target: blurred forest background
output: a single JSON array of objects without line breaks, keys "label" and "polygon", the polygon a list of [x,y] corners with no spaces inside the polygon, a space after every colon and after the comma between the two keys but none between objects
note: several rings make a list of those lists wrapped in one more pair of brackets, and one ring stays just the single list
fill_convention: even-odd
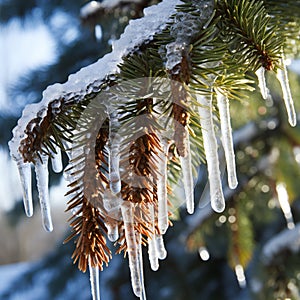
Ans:
[{"label": "blurred forest background", "polygon": [[[295,129],[289,126],[282,102],[282,94],[275,76],[271,74],[267,78],[272,97],[265,102],[258,91],[249,95],[252,101],[231,103],[232,122],[235,129],[234,138],[237,161],[239,185],[236,191],[225,190],[227,204],[225,212],[220,215],[212,212],[208,204],[206,168],[200,166],[195,191],[200,207],[192,217],[180,209],[173,226],[166,235],[167,259],[161,262],[160,269],[156,272],[150,271],[149,263],[145,260],[145,277],[148,299],[171,300],[222,299],[300,299],[300,224],[300,124]],[[88,275],[78,271],[71,261],[72,243],[61,245],[68,232],[66,201],[63,196],[65,187],[60,175],[51,174],[51,196],[54,231],[48,234],[43,230],[35,191],[35,215],[29,219],[24,215],[19,180],[16,167],[9,158],[7,143],[11,137],[11,132],[26,104],[40,101],[44,88],[56,82],[66,82],[68,75],[97,60],[111,50],[111,42],[119,37],[131,18],[141,17],[143,8],[158,1],[144,0],[110,1],[110,7],[99,9],[91,13],[82,15],[81,9],[88,1],[52,0],[0,0],[0,7],[0,145],[0,196],[0,279],[0,299],[82,299],[91,299]],[[101,273],[101,293],[104,300],[136,299],[131,291],[128,262],[119,255],[114,257],[108,268]],[[289,67],[289,75],[296,111],[300,113],[300,62],[293,59]],[[294,7],[291,12],[300,19],[300,7]],[[243,275],[241,269],[245,270],[246,281]]]}]

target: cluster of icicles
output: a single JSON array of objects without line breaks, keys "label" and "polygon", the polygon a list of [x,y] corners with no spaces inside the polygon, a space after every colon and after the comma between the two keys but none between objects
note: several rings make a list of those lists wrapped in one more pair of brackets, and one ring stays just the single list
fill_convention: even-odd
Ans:
[{"label": "cluster of icicles", "polygon": [[[219,169],[218,146],[214,129],[212,97],[197,95],[197,99],[199,103],[199,116],[207,164],[212,208],[217,212],[222,212],[225,208],[225,200],[223,195],[221,178]],[[155,271],[159,268],[158,259],[164,259],[167,255],[163,240],[163,235],[168,227],[167,179],[167,161],[168,143],[161,140],[163,151],[160,155],[158,166],[157,192],[158,202],[158,226],[160,234],[154,234],[148,241],[148,251],[151,268]],[[133,291],[141,299],[146,299],[143,278],[143,270],[142,247],[138,241],[142,237],[136,237],[134,226],[133,203],[125,201],[120,201],[117,208],[121,210],[122,218],[124,222],[125,235],[128,247],[127,251]],[[223,90],[216,90],[218,110],[220,115],[221,137],[227,166],[228,182],[229,187],[234,189],[238,183],[236,174],[235,161],[229,110],[229,102]],[[36,160],[35,167],[42,216],[44,228],[48,231],[52,231],[53,227],[51,219],[48,188],[48,156],[42,156],[41,160]],[[188,141],[188,149],[185,157],[181,157],[181,165],[183,176],[183,181],[186,198],[187,213],[193,214],[194,210],[193,185],[191,155]],[[31,165],[18,159],[17,164],[22,184],[24,205],[27,216],[32,216],[33,212],[31,177]],[[292,126],[296,126],[296,116],[290,91],[286,69],[282,61],[283,69],[278,69],[277,77],[281,85],[289,122]],[[119,168],[118,146],[114,145],[109,152],[110,190],[114,193],[119,193],[121,186]],[[90,274],[93,299],[100,299],[99,284],[98,280],[99,270],[90,266]],[[264,74],[265,70],[262,66],[256,73],[263,99],[267,99],[269,92],[266,85]],[[51,157],[52,167],[55,172],[61,172],[63,168],[60,149],[58,147]],[[112,242],[118,239],[118,229],[108,225],[108,237]],[[153,223],[153,233],[155,221],[153,204],[149,204],[149,209]],[[16,144],[10,143],[11,153],[15,153]],[[116,135],[113,131],[109,135]],[[118,138],[114,136],[114,141]]]}]

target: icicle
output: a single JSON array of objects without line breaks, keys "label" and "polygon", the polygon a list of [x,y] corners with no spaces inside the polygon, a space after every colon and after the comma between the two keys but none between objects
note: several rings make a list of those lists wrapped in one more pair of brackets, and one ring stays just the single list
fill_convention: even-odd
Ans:
[{"label": "icicle", "polygon": [[41,156],[42,161],[41,162],[39,158],[35,165],[35,169],[37,181],[37,186],[38,190],[41,209],[41,212],[43,221],[43,225],[46,231],[52,231],[53,229],[52,221],[50,211],[49,195],[48,186],[48,156]]},{"label": "icicle", "polygon": [[138,247],[137,245],[138,251],[138,259],[139,269],[140,283],[141,289],[140,300],[146,300],[146,295],[144,281],[143,264],[142,246],[141,235],[140,233],[137,233],[137,241]]},{"label": "icicle", "polygon": [[199,108],[200,121],[207,163],[209,181],[210,185],[211,205],[213,209],[217,212],[222,212],[225,208],[225,202],[223,194],[221,180],[220,178],[219,161],[217,149],[217,143],[215,135],[213,122],[212,115],[212,99],[197,94],[197,99],[200,105]]},{"label": "icicle", "polygon": [[140,260],[138,247],[136,239],[136,235],[134,225],[134,221],[133,208],[131,202],[124,202],[121,206],[121,210],[124,223],[125,236],[127,245],[127,251],[131,276],[132,287],[134,294],[138,297],[140,297],[142,293],[142,290],[140,274]]},{"label": "icicle", "polygon": [[236,170],[235,157],[233,143],[232,135],[232,131],[230,119],[229,102],[227,97],[222,94],[221,92],[217,91],[217,102],[219,110],[222,139],[223,148],[224,148],[226,162],[227,166],[228,180],[228,184],[231,189],[235,189],[238,183],[237,179]]},{"label": "icicle", "polygon": [[163,139],[161,141],[163,151],[159,153],[158,163],[157,182],[157,187],[158,209],[158,227],[161,233],[164,234],[167,230],[169,222],[168,218],[167,187],[167,155],[169,147],[167,140]]},{"label": "icicle", "polygon": [[167,252],[165,248],[163,239],[163,235],[156,235],[156,246],[158,257],[161,260],[165,259],[167,256]]},{"label": "icicle", "polygon": [[155,220],[153,204],[151,203],[149,203],[149,211],[151,218],[151,230],[153,233],[151,237],[148,237],[148,254],[151,268],[153,271],[157,271],[159,267],[158,258],[157,248],[156,243],[155,224]]},{"label": "icicle", "polygon": [[90,260],[92,259],[89,259],[89,265],[90,279],[92,298],[94,300],[100,300],[100,294],[99,277],[99,268],[97,267],[92,267],[91,261]]},{"label": "icicle", "polygon": [[201,259],[204,261],[205,261],[209,260],[210,256],[210,255],[206,247],[200,247],[198,251]]},{"label": "icicle", "polygon": [[52,152],[51,154],[52,156],[51,158],[52,168],[55,173],[59,173],[61,172],[63,168],[62,159],[61,151],[59,147],[57,145],[55,148],[56,153]]},{"label": "icicle", "polygon": [[242,265],[239,264],[235,266],[235,272],[239,285],[241,288],[245,288],[246,286],[246,278],[244,272],[244,267],[243,269]]},{"label": "icicle", "polygon": [[265,69],[262,65],[255,73],[258,79],[258,83],[262,97],[262,98],[266,100],[268,97],[268,91],[266,83],[265,74]]},{"label": "icicle", "polygon": [[283,97],[286,109],[288,116],[288,120],[291,126],[296,126],[296,115],[293,101],[290,89],[287,71],[286,66],[283,59],[281,59],[283,69],[278,69],[277,72],[277,78],[280,82],[283,94]]},{"label": "icicle", "polygon": [[185,158],[180,156],[180,160],[183,177],[184,189],[185,192],[186,202],[187,211],[190,215],[194,213],[194,196],[193,181],[192,170],[191,155],[190,146],[189,135],[187,132],[186,139],[187,149]]},{"label": "icicle", "polygon": [[31,165],[28,163],[23,163],[22,161],[18,161],[17,164],[18,169],[22,186],[23,195],[23,199],[24,209],[27,216],[30,217],[33,215],[33,208],[32,195],[31,174]]},{"label": "icicle", "polygon": [[120,137],[115,131],[117,127],[118,123],[117,117],[114,115],[112,115],[110,120],[109,133],[109,138],[110,142],[109,147],[109,169],[110,187],[111,191],[115,194],[119,193],[121,190],[121,184],[119,168],[119,157]]},{"label": "icicle", "polygon": [[280,183],[276,185],[276,189],[278,197],[278,200],[285,217],[287,224],[288,229],[292,229],[295,228],[295,224],[293,218],[290,205],[289,203],[289,199],[287,191],[284,184]]}]

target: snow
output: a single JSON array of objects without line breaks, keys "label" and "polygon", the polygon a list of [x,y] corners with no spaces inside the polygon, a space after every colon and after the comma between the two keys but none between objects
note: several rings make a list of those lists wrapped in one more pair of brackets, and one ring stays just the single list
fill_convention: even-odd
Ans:
[{"label": "snow", "polygon": [[300,248],[300,225],[299,223],[292,229],[286,229],[281,232],[269,240],[264,246],[262,251],[263,255],[264,261],[266,264],[270,263],[273,258],[282,251],[286,249],[292,251],[290,252],[295,253],[299,252]]}]

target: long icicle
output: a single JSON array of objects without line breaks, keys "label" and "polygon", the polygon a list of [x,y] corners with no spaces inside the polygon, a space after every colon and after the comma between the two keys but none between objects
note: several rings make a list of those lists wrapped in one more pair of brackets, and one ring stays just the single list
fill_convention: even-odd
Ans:
[{"label": "long icicle", "polygon": [[43,223],[44,229],[47,231],[52,231],[53,229],[52,221],[51,217],[50,208],[49,197],[48,182],[49,178],[48,169],[48,156],[41,156],[41,160],[37,158],[37,162],[35,164],[35,169],[37,181],[37,185],[39,196],[39,198]]},{"label": "long icicle", "polygon": [[97,267],[93,267],[91,262],[91,258],[89,258],[89,266],[90,280],[92,299],[95,300],[100,300],[100,293],[99,276],[99,268]]},{"label": "long icicle", "polygon": [[265,69],[262,65],[255,73],[258,79],[258,83],[262,97],[262,98],[266,100],[268,97],[268,91],[266,83],[265,73]]},{"label": "long icicle", "polygon": [[168,217],[167,186],[167,158],[169,146],[168,141],[162,138],[161,140],[161,144],[163,151],[159,152],[158,163],[157,187],[158,209],[158,227],[161,233],[163,234],[167,231],[169,223]]},{"label": "long icicle", "polygon": [[222,139],[223,148],[224,148],[226,162],[227,168],[228,180],[228,184],[231,189],[235,189],[238,184],[236,172],[236,167],[234,149],[233,145],[232,132],[231,124],[230,119],[229,102],[227,97],[219,91],[217,91],[217,102],[219,110]]},{"label": "long icicle", "polygon": [[155,220],[153,203],[149,203],[148,206],[151,219],[151,228],[152,234],[149,238],[148,236],[148,255],[150,263],[151,268],[153,271],[157,271],[159,267],[158,256],[156,243],[155,224]]},{"label": "long icicle", "polygon": [[134,226],[133,204],[128,201],[124,201],[121,206],[121,210],[124,223],[125,236],[127,245],[127,249],[131,278],[132,288],[134,293],[137,297],[141,297],[142,291],[140,273],[140,266],[139,262],[140,260],[137,242],[136,238],[137,239]]},{"label": "long icicle", "polygon": [[209,182],[210,186],[211,204],[212,208],[217,212],[222,212],[225,208],[225,202],[223,194],[221,180],[220,176],[219,161],[217,147],[217,143],[215,135],[213,120],[212,115],[212,96],[206,97],[201,95],[197,95],[197,99],[200,105],[199,108],[200,121],[203,139],[204,148],[206,156]]},{"label": "long icicle", "polygon": [[110,117],[109,136],[109,174],[110,188],[112,192],[112,193],[116,194],[120,192],[121,190],[121,182],[119,168],[119,158],[120,138],[118,133],[116,132],[118,127],[118,121],[117,117],[113,113]]},{"label": "long icicle", "polygon": [[33,208],[32,193],[31,166],[29,163],[25,163],[18,161],[17,164],[18,169],[22,186],[23,195],[23,199],[24,209],[27,216],[30,217],[33,215]]},{"label": "long icicle", "polygon": [[[187,212],[190,214],[194,214],[194,197],[193,180],[192,171],[191,154],[189,136],[188,132],[186,135],[186,144],[187,148],[186,150],[186,154],[184,157],[180,156],[180,160],[183,177],[184,188],[186,201]],[[187,128],[184,129],[187,131]]]},{"label": "long icicle", "polygon": [[139,267],[140,285],[141,287],[140,300],[146,300],[146,295],[144,281],[143,263],[142,246],[142,240],[141,233],[137,233],[137,239],[138,259]]},{"label": "long icicle", "polygon": [[296,126],[297,120],[293,101],[290,89],[288,77],[286,66],[284,62],[284,60],[282,57],[281,61],[282,69],[278,68],[277,73],[277,78],[280,82],[283,94],[283,97],[288,117],[288,120],[291,126]]}]

